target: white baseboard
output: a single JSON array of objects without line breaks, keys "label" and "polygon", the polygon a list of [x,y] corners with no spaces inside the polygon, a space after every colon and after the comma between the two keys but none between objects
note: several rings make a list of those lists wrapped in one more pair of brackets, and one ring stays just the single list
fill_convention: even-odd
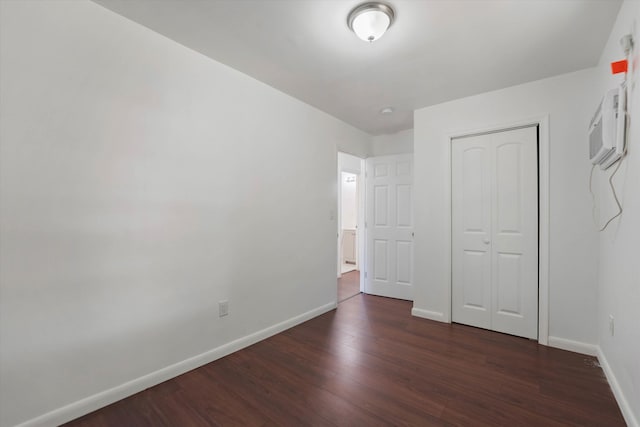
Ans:
[{"label": "white baseboard", "polygon": [[338,303],[334,302],[322,306],[274,325],[216,348],[138,378],[110,389],[106,390],[44,414],[20,424],[15,427],[48,427],[63,424],[151,387],[242,349],[336,308]]},{"label": "white baseboard", "polygon": [[631,407],[622,390],[601,348],[597,345],[597,355],[600,365],[604,372],[616,400],[626,422],[629,427],[640,427],[640,423],[634,414]]},{"label": "white baseboard", "polygon": [[448,323],[443,313],[434,311],[416,308],[414,307],[411,311],[412,316],[419,317],[427,319],[441,322]]},{"label": "white baseboard", "polygon": [[596,356],[598,353],[597,346],[593,344],[589,344],[585,343],[562,338],[552,336],[548,336],[548,346],[578,353],[592,356]]}]

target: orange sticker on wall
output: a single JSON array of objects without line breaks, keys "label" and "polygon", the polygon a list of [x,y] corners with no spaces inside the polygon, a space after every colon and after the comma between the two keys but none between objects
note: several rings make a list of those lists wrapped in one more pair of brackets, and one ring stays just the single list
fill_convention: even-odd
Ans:
[{"label": "orange sticker on wall", "polygon": [[612,74],[616,74],[620,73],[627,72],[628,66],[628,62],[626,59],[621,61],[613,62],[611,64]]}]

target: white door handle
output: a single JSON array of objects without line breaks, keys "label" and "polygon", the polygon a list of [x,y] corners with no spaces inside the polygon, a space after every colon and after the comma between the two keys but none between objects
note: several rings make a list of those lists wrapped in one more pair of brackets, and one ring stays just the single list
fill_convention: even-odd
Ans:
[{"label": "white door handle", "polygon": [[483,239],[483,243],[486,244],[490,244],[490,240],[488,239]]}]

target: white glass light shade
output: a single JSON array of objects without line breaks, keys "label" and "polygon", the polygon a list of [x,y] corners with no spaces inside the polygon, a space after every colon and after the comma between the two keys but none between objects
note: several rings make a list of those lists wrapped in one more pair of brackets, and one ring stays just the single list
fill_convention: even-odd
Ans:
[{"label": "white glass light shade", "polygon": [[381,3],[366,3],[357,7],[349,14],[348,21],[349,26],[359,38],[365,41],[371,42],[380,38],[393,23],[394,13],[390,7]]},{"label": "white glass light shade", "polygon": [[389,26],[390,20],[386,14],[380,11],[369,11],[362,13],[355,18],[352,25],[354,33],[362,40],[371,42],[376,40],[382,36],[385,33]]}]

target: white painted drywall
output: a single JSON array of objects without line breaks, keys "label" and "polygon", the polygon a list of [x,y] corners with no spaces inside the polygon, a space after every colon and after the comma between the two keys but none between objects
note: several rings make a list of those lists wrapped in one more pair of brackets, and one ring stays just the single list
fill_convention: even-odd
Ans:
[{"label": "white painted drywall", "polygon": [[415,214],[416,220],[414,309],[435,313],[442,313],[444,319],[450,318],[447,283],[451,274],[445,248],[449,247],[448,220],[445,215],[446,183],[449,179],[448,136],[468,130],[494,127],[548,114],[550,122],[550,269],[549,293],[550,319],[549,335],[580,342],[595,344],[597,337],[595,330],[597,260],[597,235],[591,225],[591,201],[587,185],[590,167],[584,160],[586,153],[586,132],[595,97],[591,92],[596,72],[590,69],[470,97],[417,110],[414,119],[415,143]]},{"label": "white painted drywall", "polygon": [[356,181],[357,175],[345,172],[342,172],[341,183],[342,181],[341,198],[341,222],[343,230],[346,229],[355,229],[357,225],[357,183]]},{"label": "white painted drywall", "polygon": [[413,129],[407,129],[393,134],[374,136],[371,139],[371,156],[379,156],[399,154],[414,153],[414,133]]},{"label": "white painted drywall", "polygon": [[368,157],[368,155],[360,155],[358,154],[352,155],[345,152],[338,152],[338,159],[339,171],[345,171],[358,174],[362,172],[362,158]]},{"label": "white painted drywall", "polygon": [[[12,426],[335,301],[336,221],[329,216],[337,210],[336,148],[366,157],[370,136],[326,114],[88,1],[4,1],[0,2],[0,113],[2,120],[0,139],[0,252],[0,426]],[[218,319],[218,300],[230,300],[230,316]]]},{"label": "white painted drywall", "polygon": [[[597,83],[594,88],[600,98],[607,89],[614,88],[623,81],[623,75],[612,76],[610,69],[610,62],[623,59],[624,55],[619,43],[620,38],[635,29],[636,48],[633,56],[638,65],[629,77],[632,83],[629,107],[631,116],[628,152],[614,180],[618,196],[623,206],[623,215],[612,222],[606,230],[599,235],[599,259],[597,328],[600,348],[606,359],[633,414],[636,427],[640,421],[640,219],[640,69],[640,27],[640,1],[626,1],[621,8],[616,22],[597,68]],[[609,187],[608,178],[613,171],[613,167],[605,172],[596,172],[594,182],[599,191],[598,204],[599,218],[601,222],[617,212]],[[615,323],[614,337],[609,332],[609,315],[613,315]],[[628,418],[628,425],[634,425]],[[592,111],[597,105],[592,105]]]}]

